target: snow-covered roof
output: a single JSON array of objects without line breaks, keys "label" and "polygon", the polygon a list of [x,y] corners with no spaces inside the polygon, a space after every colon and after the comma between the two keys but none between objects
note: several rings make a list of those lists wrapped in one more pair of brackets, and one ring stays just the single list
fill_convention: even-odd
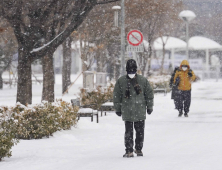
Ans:
[{"label": "snow-covered roof", "polygon": [[191,37],[189,40],[189,48],[193,50],[207,50],[205,49],[214,50],[222,50],[222,46],[218,43],[208,38],[199,36],[193,36],[195,37]]},{"label": "snow-covered roof", "polygon": [[166,50],[179,49],[186,49],[186,47],[187,43],[184,41],[180,39],[174,37],[170,37],[165,36],[157,38],[154,42],[154,49],[157,50],[162,50],[163,48],[163,44],[166,43],[165,48]]}]

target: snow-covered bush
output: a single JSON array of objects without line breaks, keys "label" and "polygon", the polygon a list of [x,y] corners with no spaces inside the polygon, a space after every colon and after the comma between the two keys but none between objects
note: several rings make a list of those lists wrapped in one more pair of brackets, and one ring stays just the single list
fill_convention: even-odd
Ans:
[{"label": "snow-covered bush", "polygon": [[96,90],[90,91],[92,92],[87,92],[87,90],[83,89],[81,89],[80,96],[81,100],[81,104],[84,105],[97,104],[91,108],[98,110],[101,106],[102,104],[108,100],[112,100],[113,98],[113,93],[114,85],[112,84],[107,88],[105,89],[100,86],[97,87]]},{"label": "snow-covered bush", "polygon": [[171,76],[169,75],[162,75],[158,76],[153,76],[148,79],[153,89],[160,88],[167,88],[169,91],[169,84]]},{"label": "snow-covered bush", "polygon": [[9,113],[8,110],[9,110],[8,107],[0,107],[0,161],[5,157],[10,157],[11,155],[11,150],[12,146],[13,146],[18,143],[18,139],[15,138],[16,130],[16,122],[14,122],[14,120],[11,114],[7,114]]},{"label": "snow-covered bush", "polygon": [[16,137],[19,139],[40,139],[44,137],[48,137],[58,130],[64,130],[72,128],[70,127],[76,125],[78,108],[77,107],[73,108],[71,104],[71,103],[66,102],[61,100],[57,100],[57,101],[53,103],[43,102],[40,104],[24,106],[19,103],[17,103],[15,107],[12,107],[7,110],[8,114],[12,115],[14,122],[16,126]]},{"label": "snow-covered bush", "polygon": [[57,108],[53,108],[51,104],[45,103],[43,103],[38,105],[29,107],[23,107],[23,105],[17,104],[12,110],[12,112],[17,113],[15,117],[15,118],[18,122],[17,137],[20,139],[39,139],[46,136],[46,137],[50,136],[53,132],[57,131],[58,127],[57,127],[59,123],[57,123],[58,118],[59,116],[57,110]]},{"label": "snow-covered bush", "polygon": [[57,100],[57,101],[53,103],[43,102],[40,104],[24,106],[19,103],[17,103],[15,107],[6,107],[0,106],[0,160],[5,157],[11,157],[11,147],[18,143],[18,139],[39,139],[44,137],[48,137],[57,131],[70,129],[71,127],[76,125],[77,121],[77,117],[78,107],[72,107],[71,103],[66,102],[61,100]]},{"label": "snow-covered bush", "polygon": [[16,113],[14,118],[18,121],[17,133],[17,137],[20,139],[40,139],[44,137],[48,137],[50,136],[55,132],[59,130],[64,130],[69,129],[76,124],[78,108],[73,108],[71,104],[61,100],[59,100],[54,103],[43,102],[40,104],[25,107],[21,104],[17,104],[12,110],[12,112]]},{"label": "snow-covered bush", "polygon": [[57,106],[58,112],[60,113],[60,117],[58,118],[59,126],[58,130],[63,130],[61,129],[66,130],[71,129],[71,127],[76,125],[77,121],[77,113],[79,109],[78,107],[74,107],[73,109],[73,105],[72,107],[71,103],[68,103],[64,101],[60,100],[59,102],[59,106]]}]

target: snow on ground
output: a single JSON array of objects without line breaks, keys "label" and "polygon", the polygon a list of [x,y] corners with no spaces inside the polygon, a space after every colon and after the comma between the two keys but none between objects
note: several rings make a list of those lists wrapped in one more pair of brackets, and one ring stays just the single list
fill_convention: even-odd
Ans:
[{"label": "snow on ground", "polygon": [[[77,78],[78,76],[80,73],[76,75],[71,75],[71,82],[73,82],[77,79],[75,83],[70,89],[68,94],[62,96],[62,76],[61,74],[57,74],[56,76],[55,93],[55,98],[58,99],[62,99],[70,102],[71,99],[76,98],[80,91],[80,89],[82,86],[83,76],[81,75],[78,79]],[[4,85],[3,88],[3,90],[0,90],[0,105],[7,105],[14,106],[16,102],[16,96],[17,88],[16,86],[12,86],[11,89],[8,85]],[[42,89],[42,84],[36,83],[35,85],[35,83],[31,86],[33,87],[32,91],[33,97],[33,104],[42,102],[41,101]],[[42,75],[39,75],[39,78],[37,79],[41,80],[42,79]],[[8,78],[8,76],[6,74],[2,77]]]},{"label": "snow on ground", "polygon": [[[108,113],[107,116],[99,117],[99,123],[94,122],[90,122],[90,118],[81,118],[77,126],[71,130],[66,131],[56,132],[53,137],[39,140],[21,140],[19,144],[12,149],[12,158],[5,158],[3,162],[0,162],[0,170],[7,170],[67,170],[133,170],[137,169],[146,170],[212,170],[221,170],[221,164],[220,157],[222,154],[222,146],[221,148],[222,138],[221,132],[222,126],[222,106],[221,102],[222,98],[222,82],[198,82],[193,85],[191,111],[188,118],[183,117],[177,118],[178,114],[174,107],[173,102],[170,98],[170,93],[166,96],[159,94],[155,95],[155,101],[154,112],[149,116],[147,116],[145,131],[145,139],[143,151],[145,157],[123,158],[124,150],[124,124],[122,120],[112,112]],[[14,95],[13,89],[6,91],[3,96],[8,98],[8,104],[13,103],[15,99],[7,96]],[[63,98],[69,100],[75,90],[72,88],[73,92]],[[34,97],[37,101],[40,95],[35,91]],[[56,85],[60,91],[55,93],[60,94],[61,87]],[[2,93],[0,94],[1,102],[3,101]]]}]

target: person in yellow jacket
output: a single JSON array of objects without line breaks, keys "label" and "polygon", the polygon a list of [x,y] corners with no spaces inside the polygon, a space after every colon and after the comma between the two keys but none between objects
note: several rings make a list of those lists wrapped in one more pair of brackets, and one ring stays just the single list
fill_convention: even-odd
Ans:
[{"label": "person in yellow jacket", "polygon": [[174,84],[178,86],[178,94],[176,99],[175,99],[177,103],[177,108],[179,112],[179,116],[180,118],[183,114],[183,110],[184,112],[184,116],[187,117],[188,117],[189,110],[191,102],[191,84],[196,78],[195,74],[194,73],[190,68],[189,63],[187,60],[183,60],[180,66],[180,68],[176,73],[174,79]]}]

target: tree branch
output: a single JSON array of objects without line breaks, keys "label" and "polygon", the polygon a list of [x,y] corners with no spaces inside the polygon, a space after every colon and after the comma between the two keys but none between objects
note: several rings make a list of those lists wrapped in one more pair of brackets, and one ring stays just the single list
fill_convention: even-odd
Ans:
[{"label": "tree branch", "polygon": [[51,51],[53,51],[69,37],[72,32],[78,28],[78,27],[84,20],[88,14],[93,8],[93,5],[89,6],[86,6],[82,9],[84,9],[84,13],[80,11],[76,17],[72,19],[70,23],[65,30],[55,37],[51,42],[49,42],[42,47],[42,49],[40,46],[40,50],[32,50],[31,56],[35,59],[41,58],[43,56],[48,52]]},{"label": "tree branch", "polygon": [[46,21],[48,18],[49,14],[50,14],[52,9],[57,5],[58,0],[53,0],[48,6],[44,12],[42,13],[41,18],[42,22]]},{"label": "tree branch", "polygon": [[109,0],[107,1],[105,0],[101,2],[97,2],[97,5],[102,4],[106,4],[119,1],[121,0]]}]

